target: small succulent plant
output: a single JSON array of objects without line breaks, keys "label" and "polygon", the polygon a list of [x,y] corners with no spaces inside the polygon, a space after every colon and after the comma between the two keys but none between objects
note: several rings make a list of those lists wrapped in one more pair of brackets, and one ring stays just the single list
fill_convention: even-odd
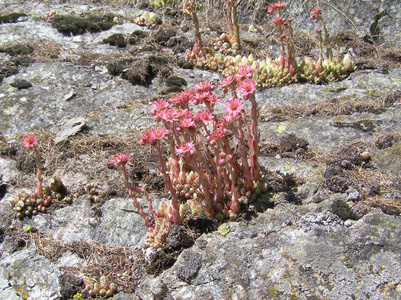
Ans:
[{"label": "small succulent plant", "polygon": [[106,192],[102,189],[95,187],[95,185],[91,183],[90,183],[85,186],[85,189],[87,193],[87,197],[91,202],[96,203],[100,201],[102,199],[106,197]]},{"label": "small succulent plant", "polygon": [[25,192],[18,193],[17,198],[11,200],[10,204],[12,209],[15,211],[17,218],[22,219],[26,216],[33,216],[39,213],[46,213],[49,206],[57,201],[61,200],[62,197],[60,193],[65,188],[62,183],[58,176],[54,176],[51,180],[50,185],[46,186],[42,189],[42,193],[39,194],[38,192],[30,194]]},{"label": "small succulent plant", "polygon": [[134,21],[137,25],[144,26],[149,27],[147,28],[152,28],[156,26],[158,22],[158,19],[155,13],[145,11],[141,16],[137,17]]},{"label": "small succulent plant", "polygon": [[83,281],[85,285],[85,289],[87,292],[89,296],[111,297],[112,296],[117,292],[117,288],[116,284],[109,281],[107,277],[103,274],[100,278],[99,283],[95,282],[94,282],[88,277],[84,277]]}]

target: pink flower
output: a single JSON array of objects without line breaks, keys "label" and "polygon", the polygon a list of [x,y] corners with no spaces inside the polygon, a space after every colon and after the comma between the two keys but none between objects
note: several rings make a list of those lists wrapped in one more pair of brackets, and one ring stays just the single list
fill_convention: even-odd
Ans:
[{"label": "pink flower", "polygon": [[270,14],[272,14],[277,10],[278,10],[280,14],[280,10],[284,8],[286,5],[285,3],[281,3],[279,2],[271,5],[270,5],[267,12]]},{"label": "pink flower", "polygon": [[280,24],[284,24],[285,22],[285,18],[284,18],[280,16],[276,18],[273,20],[273,23],[277,26]]},{"label": "pink flower", "polygon": [[227,114],[222,117],[221,121],[224,125],[225,126],[232,123],[233,122],[238,119],[240,115],[239,116],[239,111],[235,111],[237,112],[229,113]]},{"label": "pink flower", "polygon": [[224,79],[223,80],[220,84],[220,87],[225,88],[226,88],[232,85],[235,81],[235,76],[230,76]]},{"label": "pink flower", "polygon": [[310,19],[314,21],[316,23],[320,20],[318,19],[322,17],[320,15],[321,13],[321,9],[319,8],[316,9],[311,12],[311,14]]},{"label": "pink flower", "polygon": [[236,81],[241,81],[245,79],[251,79],[252,77],[252,68],[248,65],[247,65],[240,67],[237,71],[237,79],[240,79]]},{"label": "pink flower", "polygon": [[192,111],[191,111],[187,109],[180,109],[178,110],[177,111],[177,117],[178,119],[187,118],[192,118],[193,116],[193,115]]},{"label": "pink flower", "polygon": [[191,155],[195,153],[193,149],[195,143],[191,141],[181,145],[180,148],[178,148],[176,149],[177,153],[182,154],[189,152]]},{"label": "pink flower", "polygon": [[200,93],[195,95],[194,98],[197,103],[205,103],[207,101],[211,94],[210,92],[200,92]]},{"label": "pink flower", "polygon": [[24,138],[23,143],[24,147],[25,147],[30,150],[34,148],[34,147],[37,143],[37,139],[33,135],[29,135]]},{"label": "pink flower", "polygon": [[225,111],[230,115],[235,115],[239,113],[244,107],[244,106],[241,100],[237,98],[233,97],[232,97],[228,99],[227,102],[224,107]]},{"label": "pink flower", "polygon": [[237,91],[241,93],[244,98],[244,99],[248,99],[248,96],[254,94],[256,90],[256,86],[253,80],[251,79],[247,79],[243,81],[242,81],[236,90]]},{"label": "pink flower", "polygon": [[157,116],[161,118],[163,120],[167,122],[173,123],[174,122],[178,121],[178,113],[176,110],[172,109],[167,109],[160,112],[159,112]]},{"label": "pink flower", "polygon": [[210,134],[209,139],[209,140],[220,139],[226,136],[227,134],[226,130],[224,129],[220,129]]},{"label": "pink flower", "polygon": [[122,153],[118,154],[116,154],[109,162],[109,163],[113,163],[115,166],[119,166],[121,167],[126,165],[131,159],[130,155]]},{"label": "pink flower", "polygon": [[187,118],[187,117],[185,118],[181,120],[180,119],[179,125],[180,127],[185,128],[194,128],[195,126],[194,120],[191,118]]},{"label": "pink flower", "polygon": [[322,9],[318,8],[314,10],[310,13],[313,15],[317,15],[320,14],[321,10]]},{"label": "pink flower", "polygon": [[199,111],[194,117],[195,121],[197,122],[201,122],[205,124],[214,121],[214,115],[210,112],[207,110],[201,110],[203,111]]},{"label": "pink flower", "polygon": [[153,145],[155,143],[155,139],[151,136],[150,131],[151,130],[149,130],[145,131],[141,136],[141,140],[140,138],[139,144],[143,145],[148,144]]},{"label": "pink flower", "polygon": [[218,96],[214,94],[210,94],[207,98],[207,101],[212,104],[213,104],[213,105],[218,103],[220,100]]},{"label": "pink flower", "polygon": [[194,90],[199,93],[208,92],[214,91],[215,87],[211,82],[202,82],[194,86]]},{"label": "pink flower", "polygon": [[163,127],[157,127],[151,130],[150,131],[150,137],[154,139],[155,140],[160,140],[164,138],[164,137],[170,133],[170,131]]},{"label": "pink flower", "polygon": [[151,109],[157,110],[161,110],[169,108],[169,104],[166,100],[162,99],[159,99],[153,103],[151,107],[153,108]]},{"label": "pink flower", "polygon": [[176,96],[170,99],[170,102],[175,106],[180,106],[181,104],[185,104],[189,102],[192,96],[191,94],[186,91],[185,91],[183,92],[182,92]]}]

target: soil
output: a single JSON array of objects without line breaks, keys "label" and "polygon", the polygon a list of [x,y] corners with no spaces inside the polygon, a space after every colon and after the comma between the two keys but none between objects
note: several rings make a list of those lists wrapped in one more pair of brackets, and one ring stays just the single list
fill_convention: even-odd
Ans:
[{"label": "soil", "polygon": [[[97,278],[106,273],[125,293],[134,293],[135,283],[146,272],[156,275],[173,265],[183,249],[191,247],[202,233],[216,230],[218,225],[216,220],[202,216],[195,219],[185,220],[182,226],[174,225],[171,229],[164,248],[152,256],[150,264],[145,264],[142,251],[135,251],[127,247],[109,247],[83,241],[66,244],[56,241],[40,232],[25,232],[20,229],[1,229],[1,240],[9,239],[16,251],[30,243],[35,243],[38,252],[52,262],[68,251],[76,254],[91,263],[85,268],[62,268],[62,294],[64,299],[69,299],[79,291],[83,291],[83,283],[76,274]],[[45,177],[51,177],[57,169],[63,168],[68,172],[79,172],[99,182],[108,182],[105,198],[95,205],[100,206],[112,196],[126,196],[126,191],[119,181],[110,180],[113,165],[95,163],[101,161],[108,161],[115,153],[134,153],[133,159],[128,165],[131,182],[143,186],[152,193],[167,194],[163,181],[154,170],[158,170],[157,153],[153,149],[141,146],[133,139],[108,136],[93,137],[82,133],[56,146],[51,133],[41,131],[32,133],[41,141],[40,148]],[[360,201],[371,207],[378,207],[387,213],[401,213],[401,205],[394,203],[385,203],[380,196],[397,186],[396,179],[388,177],[383,181],[384,175],[371,168],[368,152],[372,149],[385,149],[401,139],[398,135],[379,136],[374,143],[358,143],[337,147],[324,153],[316,153],[308,149],[308,142],[292,134],[285,137],[277,144],[269,143],[261,146],[261,156],[294,158],[300,161],[315,160],[325,162],[327,167],[324,176],[326,188],[334,193],[344,193],[352,187],[360,192]],[[183,63],[175,54],[191,47],[188,39],[172,29],[175,20],[167,18],[165,22],[154,29],[151,34],[135,31],[131,36],[113,35],[103,41],[108,44],[122,48],[133,45],[130,56],[89,54],[74,63],[86,65],[107,61],[109,74],[120,77],[132,83],[147,86],[157,76],[172,86],[183,87],[187,83],[181,78],[172,77],[172,66],[190,68],[194,67]],[[356,102],[351,99],[340,103],[335,99],[304,105],[283,106],[260,112],[261,120],[267,118],[271,121],[290,121],[301,117],[347,115],[364,112],[378,112],[392,105],[401,98],[401,91],[397,91],[374,103]],[[342,47],[352,48],[357,56],[357,69],[376,69],[385,70],[401,67],[401,51],[386,49],[369,41],[362,40],[352,31],[344,31],[336,34]],[[59,61],[60,45],[42,42],[29,44],[20,44],[0,50],[13,56],[12,61],[0,67],[0,80],[16,73],[21,64],[42,61]],[[31,154],[22,145],[23,136],[2,137],[0,141],[0,156],[17,161],[18,170],[27,175],[35,174],[35,162]],[[86,21],[64,18],[71,26],[66,28],[57,17],[52,24],[65,34],[79,34],[82,27],[75,22],[81,21],[94,32],[112,25],[112,16],[94,20],[101,25],[91,27]],[[303,179],[265,171],[265,175],[269,178],[271,192],[292,191]],[[243,54],[253,53],[256,58],[266,56],[266,43],[279,42],[278,34],[274,33],[266,39],[259,39],[243,42]],[[299,33],[294,40],[298,55],[311,55],[311,49],[316,48],[318,43],[315,37]],[[211,33],[204,38],[205,45],[212,44],[219,33],[222,24],[211,24]],[[348,124],[341,123],[336,126],[349,126],[365,131],[373,131],[375,124],[367,122]],[[345,214],[345,218],[356,218],[343,203],[338,203],[334,211]],[[83,187],[68,187],[68,195],[85,194]],[[13,20],[18,16],[0,17],[0,23]],[[15,187],[25,187],[28,183],[22,180],[13,183]],[[7,187],[0,184],[0,199],[4,197]],[[18,82],[19,88],[29,88],[29,82]],[[153,54],[144,58],[133,58],[133,54],[138,57],[149,52]],[[258,25],[271,33],[271,25]],[[53,210],[69,204],[61,201]],[[247,207],[243,207],[244,218],[248,217]],[[182,278],[191,279],[183,270]],[[13,139],[19,142],[11,144],[6,142]],[[172,52],[161,51],[168,47]],[[190,29],[192,25],[188,20],[187,25]]]}]

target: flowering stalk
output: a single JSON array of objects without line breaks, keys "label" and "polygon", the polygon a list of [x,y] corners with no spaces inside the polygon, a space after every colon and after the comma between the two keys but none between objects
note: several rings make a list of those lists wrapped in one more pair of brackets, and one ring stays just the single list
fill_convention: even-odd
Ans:
[{"label": "flowering stalk", "polygon": [[191,16],[193,20],[195,29],[195,46],[199,48],[203,47],[202,46],[202,42],[201,39],[199,22],[196,11],[198,8],[198,4],[194,1],[196,0],[193,0],[185,2],[185,8],[183,12],[183,13]]},{"label": "flowering stalk", "polygon": [[[134,207],[138,209],[140,216],[144,219],[145,223],[145,224],[148,228],[152,227],[152,224],[148,216],[144,213],[143,208],[139,203],[135,196],[135,192],[142,190],[143,189],[137,188],[133,188],[129,182],[128,171],[127,173],[126,164],[131,160],[130,155],[129,155],[121,153],[114,156],[109,162],[109,163],[113,163],[116,167],[120,167],[122,169],[124,176],[124,183],[126,188],[128,189],[130,197],[132,198]],[[150,206],[151,211],[156,217],[156,215],[153,210],[151,204]]]},{"label": "flowering stalk", "polygon": [[225,0],[227,5],[227,15],[229,34],[229,38],[232,47],[236,43],[238,44],[234,47],[239,49],[240,45],[239,24],[238,25],[237,7],[240,1],[234,0]]},{"label": "flowering stalk", "polygon": [[43,180],[42,177],[42,173],[41,160],[39,150],[36,145],[37,143],[37,139],[33,135],[29,135],[24,138],[23,143],[23,144],[27,149],[32,150],[34,151],[37,167],[37,172],[36,177],[38,182],[37,185],[37,195],[40,197],[44,196],[43,195],[43,191],[42,184]]},{"label": "flowering stalk", "polygon": [[[165,137],[170,135],[170,130],[161,127],[159,128],[155,128],[151,130],[145,132],[141,137],[140,144],[144,145],[149,144],[156,148],[158,154],[158,158],[160,166],[160,170],[164,177],[166,187],[170,193],[172,197],[172,209],[171,216],[173,224],[179,224],[181,220],[180,221],[179,208],[179,204],[177,196],[176,191],[173,187],[171,180],[167,173],[166,167],[166,163],[163,157],[163,152],[161,146],[161,140]],[[163,110],[164,114],[161,117],[172,122],[177,119],[177,117],[174,112],[169,109],[167,112]],[[174,140],[169,139],[171,143]],[[176,164],[174,161],[174,167]],[[173,173],[176,174],[176,172]]]}]

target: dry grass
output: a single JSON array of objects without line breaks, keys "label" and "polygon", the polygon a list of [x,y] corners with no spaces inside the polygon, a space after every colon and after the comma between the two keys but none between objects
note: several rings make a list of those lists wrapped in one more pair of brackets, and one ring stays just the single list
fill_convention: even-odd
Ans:
[{"label": "dry grass", "polygon": [[81,278],[86,276],[97,281],[102,275],[106,275],[110,281],[114,282],[118,286],[123,288],[126,293],[133,293],[135,289],[135,282],[143,272],[140,266],[144,264],[140,253],[135,251],[128,247],[111,247],[81,240],[82,241],[74,241],[67,244],[55,240],[50,236],[39,231],[35,232],[25,232],[20,228],[16,228],[13,233],[15,239],[21,239],[26,241],[27,245],[34,244],[38,255],[41,255],[51,262],[56,262],[63,254],[68,253],[76,254],[77,256],[85,261],[84,266],[74,267],[64,267],[60,268],[63,274],[70,273]]}]

